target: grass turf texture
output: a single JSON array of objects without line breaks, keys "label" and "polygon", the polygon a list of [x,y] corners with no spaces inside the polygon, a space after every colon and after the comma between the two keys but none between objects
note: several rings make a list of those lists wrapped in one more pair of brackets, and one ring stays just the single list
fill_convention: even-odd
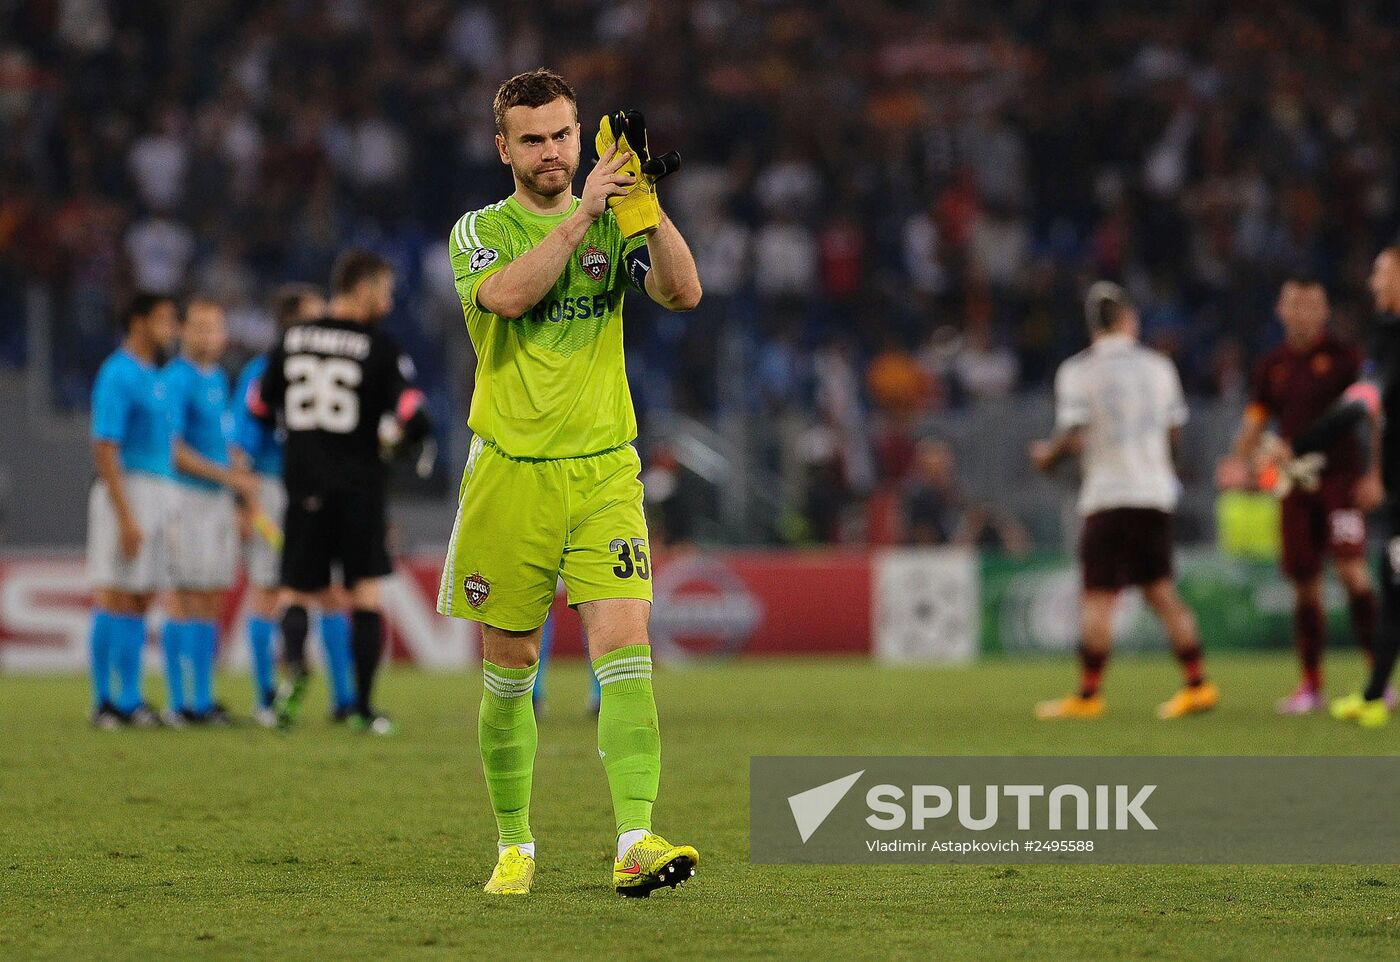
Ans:
[{"label": "grass turf texture", "polygon": [[[1175,667],[1164,657],[1121,658],[1106,675],[1109,713],[1101,722],[1036,723],[1032,701],[1068,691],[1074,672],[1068,659],[990,663],[965,671],[882,670],[854,661],[757,661],[657,674],[665,759],[656,828],[674,841],[698,845],[701,874],[683,890],[623,901],[611,891],[612,819],[580,664],[558,664],[550,671],[550,712],[541,723],[532,819],[541,854],[534,895],[518,900],[489,899],[479,891],[494,861],[494,830],[474,742],[479,675],[387,674],[381,700],[404,726],[398,739],[359,737],[327,724],[313,696],[303,727],[286,737],[260,729],[96,732],[85,726],[86,686],[80,679],[0,679],[0,958],[17,959],[605,958],[631,948],[642,956],[1002,959],[1358,959],[1400,957],[1400,870],[1395,867],[874,866],[765,867],[747,863],[747,771],[751,754],[1393,754],[1400,750],[1400,725],[1366,733],[1319,717],[1275,719],[1271,702],[1294,682],[1290,657],[1215,657],[1209,666],[1225,697],[1213,715],[1162,724],[1150,712],[1177,684]],[[1359,659],[1339,655],[1328,663],[1339,692],[1360,677]],[[244,679],[223,678],[220,689],[231,704],[247,704]]]}]

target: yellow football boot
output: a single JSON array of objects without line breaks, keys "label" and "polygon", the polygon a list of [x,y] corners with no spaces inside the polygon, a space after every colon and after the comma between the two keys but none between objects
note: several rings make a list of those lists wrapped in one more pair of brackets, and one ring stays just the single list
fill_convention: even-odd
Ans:
[{"label": "yellow football boot", "polygon": [[1072,695],[1062,698],[1039,702],[1035,707],[1035,715],[1037,719],[1044,720],[1071,719],[1097,719],[1104,713],[1106,706],[1103,698],[1097,694],[1086,698],[1079,695]]},{"label": "yellow football boot", "polygon": [[524,895],[530,892],[535,872],[535,858],[522,852],[518,846],[512,845],[500,852],[497,864],[490,879],[483,888],[487,894],[507,895]]},{"label": "yellow football boot", "polygon": [[1354,693],[1333,700],[1330,706],[1330,713],[1334,719],[1355,723],[1365,728],[1377,728],[1385,726],[1389,722],[1391,711],[1384,698],[1368,701],[1359,693]]},{"label": "yellow football boot", "polygon": [[618,893],[624,896],[646,898],[656,888],[667,886],[674,888],[694,876],[699,857],[696,849],[688,845],[674,846],[659,836],[649,832],[645,836],[628,848],[623,858],[614,862],[613,882]]},{"label": "yellow football boot", "polygon": [[1167,701],[1158,706],[1156,713],[1157,718],[1164,720],[1176,719],[1186,715],[1205,712],[1215,707],[1219,700],[1219,690],[1212,682],[1206,681],[1196,686],[1187,686],[1178,691]]}]

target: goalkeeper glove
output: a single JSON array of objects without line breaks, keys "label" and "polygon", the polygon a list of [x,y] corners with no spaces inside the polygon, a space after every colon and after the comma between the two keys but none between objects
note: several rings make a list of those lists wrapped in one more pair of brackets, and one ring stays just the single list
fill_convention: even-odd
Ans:
[{"label": "goalkeeper glove", "polygon": [[680,155],[675,150],[656,158],[650,157],[643,115],[637,111],[617,110],[603,117],[594,143],[600,158],[614,143],[620,151],[630,153],[632,157],[618,170],[635,178],[633,186],[624,194],[608,197],[608,203],[625,237],[631,238],[656,228],[660,221],[660,209],[655,187],[656,182],[680,168]]},{"label": "goalkeeper glove", "polygon": [[410,387],[402,393],[394,411],[382,414],[378,427],[381,459],[386,462],[401,461],[413,461],[419,478],[426,478],[431,475],[437,456],[437,445],[432,435],[433,423],[426,410],[426,402],[422,392]]}]

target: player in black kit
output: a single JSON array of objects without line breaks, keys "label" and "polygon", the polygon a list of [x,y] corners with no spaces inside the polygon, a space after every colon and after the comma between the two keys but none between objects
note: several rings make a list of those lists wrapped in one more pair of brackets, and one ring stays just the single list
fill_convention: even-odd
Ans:
[{"label": "player in black kit", "polygon": [[298,715],[307,684],[305,642],[308,629],[307,605],[330,584],[333,563],[339,562],[352,605],[351,649],[356,672],[357,700],[351,727],[377,734],[392,734],[395,725],[374,710],[371,689],[384,646],[379,581],[393,570],[386,546],[386,470],[380,451],[405,448],[425,440],[431,429],[421,392],[413,387],[413,363],[377,325],[392,310],[394,279],[391,265],[377,254],[353,249],[340,256],[332,273],[331,296],[326,318],[290,328],[272,353],[256,399],[250,399],[255,414],[269,421],[279,417],[286,431],[284,478],[288,496],[281,578],[289,596],[281,624],[288,682],[279,700],[279,723],[289,727]]},{"label": "player in black kit", "polygon": [[1330,709],[1335,718],[1359,723],[1365,727],[1380,727],[1388,723],[1392,709],[1387,697],[1389,681],[1400,644],[1400,245],[1383,249],[1374,262],[1369,284],[1378,314],[1378,327],[1374,353],[1381,394],[1380,404],[1382,425],[1380,455],[1386,499],[1382,514],[1383,525],[1387,530],[1380,561],[1382,604],[1380,627],[1368,684],[1363,692],[1334,700]]}]

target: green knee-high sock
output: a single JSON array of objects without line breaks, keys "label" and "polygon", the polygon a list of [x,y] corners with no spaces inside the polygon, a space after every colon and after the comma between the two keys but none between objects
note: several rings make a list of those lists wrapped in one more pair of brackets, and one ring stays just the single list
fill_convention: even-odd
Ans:
[{"label": "green knee-high sock", "polygon": [[498,827],[500,845],[530,843],[534,839],[529,826],[529,809],[534,761],[538,736],[531,695],[539,663],[521,669],[500,667],[484,660],[483,667],[483,693],[479,717],[479,743],[485,777]]},{"label": "green knee-high sock", "polygon": [[598,745],[612,795],[618,835],[634,830],[650,830],[652,806],[657,796],[660,771],[660,740],[656,706],[653,694],[650,649],[649,645],[631,645],[608,653],[594,660],[592,665],[601,687],[601,700],[598,728]]}]

